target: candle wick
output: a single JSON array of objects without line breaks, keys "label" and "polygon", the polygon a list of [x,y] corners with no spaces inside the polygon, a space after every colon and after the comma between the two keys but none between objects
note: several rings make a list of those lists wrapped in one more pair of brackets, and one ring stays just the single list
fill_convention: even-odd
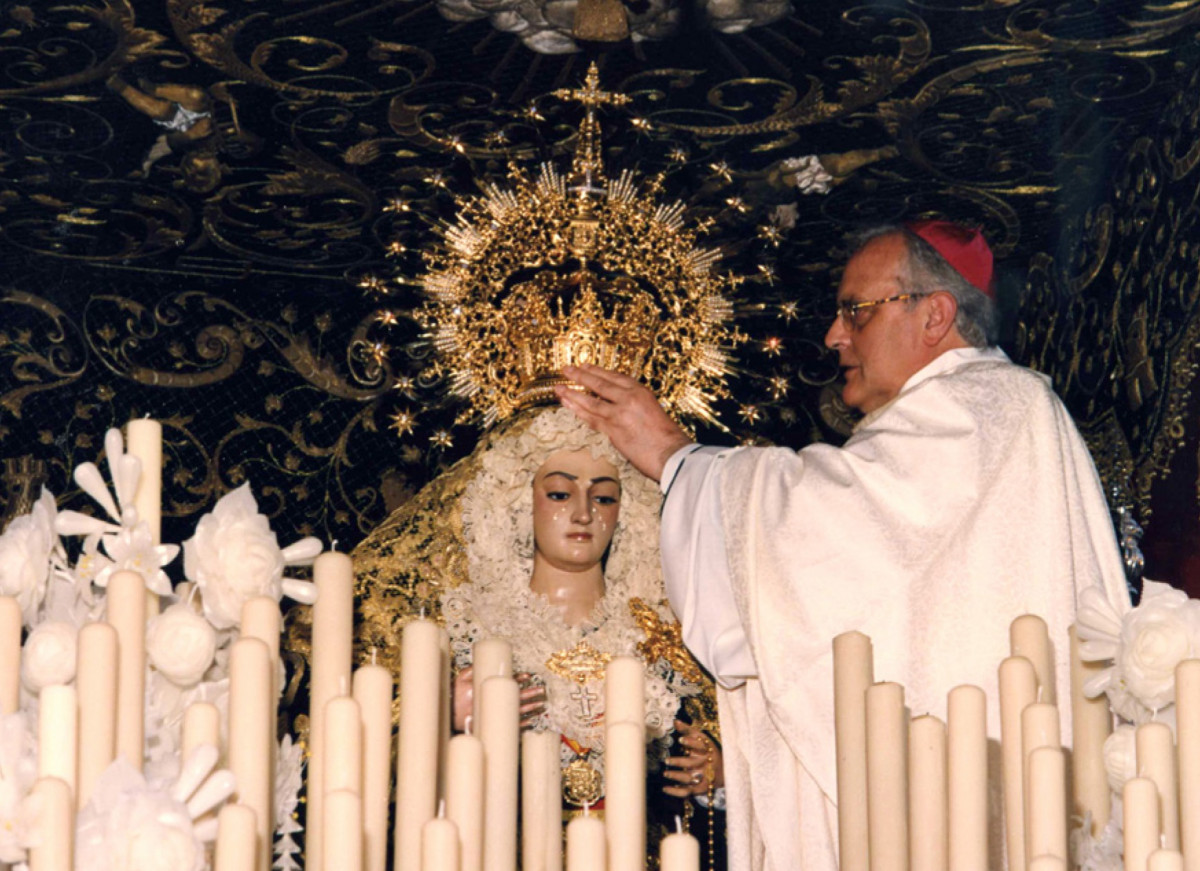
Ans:
[{"label": "candle wick", "polygon": [[371,665],[377,665],[377,649],[374,645],[371,648]]},{"label": "candle wick", "polygon": [[444,819],[446,815],[446,803],[444,798],[439,799],[438,811],[437,815],[439,819]]},{"label": "candle wick", "polygon": [[337,551],[338,540],[333,538],[330,549],[333,553]]},{"label": "candle wick", "polygon": [[583,804],[583,816],[586,817],[590,816],[590,803],[585,800]]},{"label": "candle wick", "polygon": [[682,835],[683,831],[682,821],[679,815],[675,815],[676,832]]},{"label": "candle wick", "polygon": [[473,719],[473,715],[468,714],[464,720],[464,734],[468,735],[472,735]]},{"label": "candle wick", "polygon": [[425,606],[422,606],[419,613],[419,619],[423,620],[426,619],[426,611]]}]

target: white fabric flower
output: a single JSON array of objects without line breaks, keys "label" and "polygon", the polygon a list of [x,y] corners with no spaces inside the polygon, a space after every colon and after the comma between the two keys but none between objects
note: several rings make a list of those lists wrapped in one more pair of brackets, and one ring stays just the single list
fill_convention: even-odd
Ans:
[{"label": "white fabric flower", "polygon": [[801,195],[822,194],[828,193],[831,189],[832,175],[825,169],[817,155],[805,155],[797,158],[790,158],[782,161],[781,167],[785,172],[793,175],[793,182]]},{"label": "white fabric flower", "polygon": [[1173,703],[1175,698],[1175,668],[1180,661],[1200,655],[1200,602],[1190,600],[1185,593],[1168,585],[1149,582],[1144,585],[1141,603],[1127,615],[1123,621],[1117,665],[1126,689],[1143,705],[1152,711],[1157,711]]},{"label": "white fabric flower", "polygon": [[277,749],[277,759],[274,789],[275,831],[278,836],[274,846],[275,861],[273,867],[279,871],[299,871],[303,867],[295,860],[300,848],[292,836],[304,830],[296,818],[300,791],[303,785],[304,748],[299,744],[293,742],[291,735],[285,735]]},{"label": "white fabric flower", "polygon": [[1123,724],[1117,726],[1104,743],[1103,756],[1109,784],[1114,793],[1121,795],[1126,782],[1137,776],[1136,753],[1136,726]]},{"label": "white fabric flower", "polygon": [[0,595],[15,597],[21,609],[24,622],[28,625],[32,624],[45,595],[51,567],[51,557],[59,542],[54,530],[56,508],[53,496],[44,490],[30,513],[13,519],[0,537]]},{"label": "white fabric flower", "polygon": [[309,563],[321,551],[320,541],[310,537],[281,550],[265,516],[260,513],[248,483],[222,497],[211,512],[199,520],[193,538],[184,543],[184,570],[187,577],[199,587],[205,615],[217,629],[226,629],[240,624],[242,606],[249,598],[267,596],[279,601],[284,593],[303,601],[313,601],[308,592],[312,585],[283,578],[284,565]]},{"label": "white fabric flower", "polygon": [[179,603],[169,607],[149,622],[146,638],[146,652],[153,667],[173,683],[182,688],[193,686],[201,680],[213,661],[217,645],[216,633],[210,623],[198,614],[187,603]]},{"label": "white fabric flower", "polygon": [[46,621],[34,627],[24,644],[21,657],[21,680],[27,690],[38,695],[45,686],[69,683],[74,680],[76,671],[77,629],[71,624],[55,621]]},{"label": "white fabric flower", "polygon": [[164,790],[153,787],[121,756],[97,781],[91,801],[78,816],[75,871],[204,871],[207,865],[204,846],[195,831],[187,806]]},{"label": "white fabric flower", "polygon": [[0,716],[0,863],[23,863],[33,830],[29,794],[36,777],[36,746],[34,737],[23,712]]}]

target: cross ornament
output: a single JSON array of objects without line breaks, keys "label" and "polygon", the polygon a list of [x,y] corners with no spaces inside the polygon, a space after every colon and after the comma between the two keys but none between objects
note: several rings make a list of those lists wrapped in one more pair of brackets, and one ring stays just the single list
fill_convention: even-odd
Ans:
[{"label": "cross ornament", "polygon": [[579,702],[582,716],[589,719],[592,715],[592,703],[599,700],[599,695],[590,691],[585,685],[580,685],[576,691],[571,693],[570,698]]}]

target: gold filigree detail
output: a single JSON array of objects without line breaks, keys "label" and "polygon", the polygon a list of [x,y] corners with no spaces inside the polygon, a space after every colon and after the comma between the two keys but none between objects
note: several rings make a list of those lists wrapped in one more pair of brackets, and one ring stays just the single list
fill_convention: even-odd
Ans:
[{"label": "gold filigree detail", "polygon": [[611,660],[611,655],[597,650],[585,641],[580,641],[574,648],[557,651],[546,660],[546,666],[552,673],[581,685],[600,679],[604,676],[606,666]]},{"label": "gold filigree detail", "polygon": [[575,806],[595,804],[603,794],[603,777],[585,758],[581,757],[574,760],[563,769],[563,796],[568,803]]},{"label": "gold filigree detail", "polygon": [[646,636],[646,640],[637,644],[638,653],[649,663],[661,658],[666,661],[679,676],[691,683],[702,684],[706,681],[703,673],[682,642],[681,625],[677,622],[668,622],[662,619],[653,608],[639,598],[632,598],[629,603],[630,611],[636,623]]}]

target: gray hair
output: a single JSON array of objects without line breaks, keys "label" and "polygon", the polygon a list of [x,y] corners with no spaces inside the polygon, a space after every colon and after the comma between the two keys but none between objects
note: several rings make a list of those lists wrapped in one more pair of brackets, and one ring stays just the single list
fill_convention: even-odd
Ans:
[{"label": "gray hair", "polygon": [[969,282],[941,256],[935,248],[919,236],[902,225],[889,224],[872,227],[855,233],[852,239],[852,256],[874,239],[897,234],[904,242],[908,256],[904,275],[901,279],[902,290],[907,293],[945,291],[953,296],[957,305],[955,327],[965,342],[979,349],[996,345],[999,331],[999,321],[995,301]]}]

